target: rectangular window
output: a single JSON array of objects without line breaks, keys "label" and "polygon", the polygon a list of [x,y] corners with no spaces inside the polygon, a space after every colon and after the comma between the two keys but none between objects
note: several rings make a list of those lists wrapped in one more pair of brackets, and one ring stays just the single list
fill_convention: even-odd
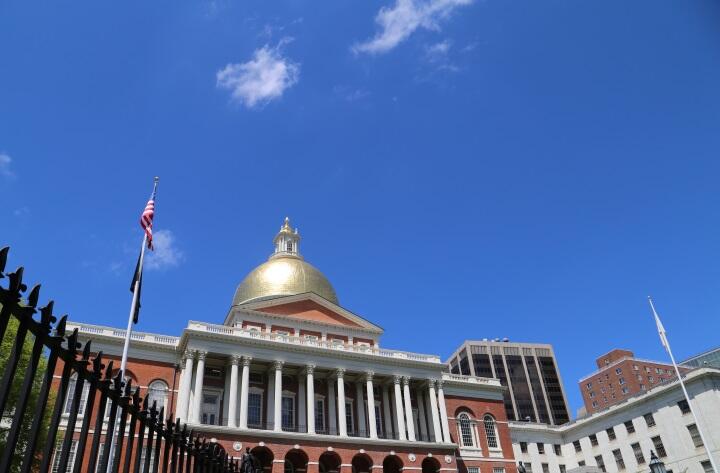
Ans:
[{"label": "rectangular window", "polygon": [[597,446],[598,444],[598,440],[596,434],[593,434],[589,435],[589,438],[592,446]]},{"label": "rectangular window", "polygon": [[262,421],[262,394],[257,392],[248,392],[248,426],[253,427],[261,427]]},{"label": "rectangular window", "polygon": [[619,380],[618,379],[620,385],[624,385],[625,384],[625,380],[624,377],[620,377]]},{"label": "rectangular window", "polygon": [[315,428],[321,431],[325,430],[325,418],[324,399],[318,397],[315,401]]},{"label": "rectangular window", "polygon": [[564,464],[560,464],[559,467],[560,473],[566,473],[567,469],[566,471],[566,466]]},{"label": "rectangular window", "polygon": [[653,414],[651,413],[647,413],[643,416],[646,422],[647,426],[648,427],[652,427],[656,425]]},{"label": "rectangular window", "polygon": [[629,421],[625,421],[624,424],[626,428],[628,434],[634,433],[635,431],[634,425],[632,420],[627,420]]},{"label": "rectangular window", "polygon": [[532,473],[532,466],[530,462],[524,462],[523,464],[526,470],[526,473]]},{"label": "rectangular window", "polygon": [[528,451],[527,447],[527,443],[525,442],[520,442],[520,448],[522,453],[527,453]]},{"label": "rectangular window", "polygon": [[624,470],[625,468],[625,464],[620,449],[615,449],[614,451],[613,449],[613,454],[618,470]]},{"label": "rectangular window", "polygon": [[606,472],[606,469],[602,455],[597,455],[599,456],[595,456],[595,459],[597,467],[604,473]]},{"label": "rectangular window", "polygon": [[67,468],[65,472],[60,472],[59,468],[60,464],[61,455],[62,447],[62,440],[58,445],[55,450],[54,457],[52,465],[51,473],[71,473],[73,470],[74,464],[78,443],[77,441],[73,440],[70,445],[70,455],[69,453]]},{"label": "rectangular window", "polygon": [[378,401],[375,405],[375,409],[376,429],[378,433],[378,434],[382,434],[384,432],[383,427],[383,421],[381,405]]},{"label": "rectangular window", "polygon": [[701,462],[701,466],[703,469],[704,473],[713,473],[713,471],[711,463],[709,460],[706,460]]},{"label": "rectangular window", "polygon": [[662,458],[667,456],[663,443],[660,436],[656,436],[651,439],[653,443],[653,445],[658,456]]},{"label": "rectangular window", "polygon": [[592,403],[592,407],[595,408],[597,408],[599,404],[598,403],[597,401],[593,401]]},{"label": "rectangular window", "polygon": [[641,465],[645,463],[645,459],[641,448],[639,443],[632,443],[631,446],[634,455],[638,465]]},{"label": "rectangular window", "polygon": [[616,435],[613,427],[611,427],[605,430],[608,436],[609,440],[614,440],[616,439]]},{"label": "rectangular window", "polygon": [[505,468],[501,467],[494,467],[493,469],[493,473],[505,473]]},{"label": "rectangular window", "polygon": [[576,452],[581,452],[582,450],[581,445],[579,440],[575,440],[577,441],[573,441],[573,445]]},{"label": "rectangular window", "polygon": [[539,455],[540,454],[544,454],[545,452],[544,443],[537,443],[537,447]]},{"label": "rectangular window", "polygon": [[554,444],[553,447],[555,455],[561,456],[561,446],[558,444]]},{"label": "rectangular window", "polygon": [[283,396],[282,399],[281,412],[281,416],[282,428],[290,430],[295,427],[295,401],[294,397],[288,396]]},{"label": "rectangular window", "polygon": [[696,424],[691,424],[687,426],[687,427],[694,445],[697,449],[697,447],[702,447],[703,443],[701,438],[697,427]]},{"label": "rectangular window", "polygon": [[586,384],[586,389],[589,390],[592,388],[592,383],[590,382]]},{"label": "rectangular window", "polygon": [[680,409],[682,414],[686,414],[690,413],[690,408],[687,400],[682,399],[684,400],[679,401],[677,404]]},{"label": "rectangular window", "polygon": [[479,473],[479,467],[467,467],[468,473]]},{"label": "rectangular window", "polygon": [[346,401],[346,421],[347,431],[349,432],[353,432],[354,434],[353,412],[353,403],[348,401]]},{"label": "rectangular window", "polygon": [[590,391],[589,396],[590,398],[594,398],[595,397],[595,393],[594,391]]},{"label": "rectangular window", "polygon": [[582,460],[578,462],[578,466],[581,467],[585,466],[585,462],[586,461]]},{"label": "rectangular window", "polygon": [[548,463],[542,463],[541,465],[543,473],[550,473],[549,471],[549,467]]}]

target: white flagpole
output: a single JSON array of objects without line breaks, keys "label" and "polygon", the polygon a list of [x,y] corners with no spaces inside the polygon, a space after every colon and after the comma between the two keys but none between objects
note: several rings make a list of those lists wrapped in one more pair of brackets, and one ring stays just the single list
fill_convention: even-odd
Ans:
[{"label": "white flagpole", "polygon": [[[143,269],[145,251],[147,244],[147,232],[144,233],[139,261],[137,270],[138,274],[133,289],[133,294],[126,332],[124,343],[120,370],[121,378],[124,382],[129,348],[136,309],[139,302],[139,290],[141,282],[141,277]],[[113,430],[112,434],[110,453],[107,469],[108,473],[112,471],[112,464],[114,460],[117,430]],[[152,196],[153,201],[155,198],[159,177],[154,177],[154,186]],[[118,411],[115,424],[117,429],[118,422],[121,413]]]},{"label": "white flagpole", "polygon": [[677,377],[680,383],[683,392],[696,426],[705,450],[707,454],[712,467],[715,473],[720,473],[717,467],[713,456],[695,412],[689,395],[686,389],[685,384],[671,350],[669,342],[663,326],[658,315],[651,297],[648,296],[648,300],[652,311],[655,318],[661,340],[662,343],[669,355]]}]

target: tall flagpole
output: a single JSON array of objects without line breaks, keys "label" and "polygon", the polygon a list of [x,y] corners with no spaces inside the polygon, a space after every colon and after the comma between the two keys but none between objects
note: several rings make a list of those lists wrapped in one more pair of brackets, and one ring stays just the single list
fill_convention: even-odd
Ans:
[{"label": "tall flagpole", "polygon": [[[121,380],[125,381],[125,375],[129,348],[136,310],[139,303],[139,292],[145,252],[148,240],[147,233],[144,233],[137,270],[138,274],[134,283],[133,294],[124,343],[120,370]],[[107,469],[108,473],[112,471],[114,460],[116,441],[116,435],[118,432],[114,430],[111,434],[110,454]],[[155,199],[159,177],[155,177],[152,195],[153,202]],[[118,411],[115,425],[118,425],[117,419],[119,419],[121,414],[120,409]]]},{"label": "tall flagpole", "polygon": [[[145,251],[147,244],[147,234],[145,231],[144,233],[138,267],[139,274],[135,281],[133,290],[133,294],[124,343],[123,352],[121,360],[121,366],[120,370],[122,379],[124,380],[127,362],[129,347],[135,315],[139,301],[139,291],[143,266]],[[152,199],[154,202],[156,193],[159,177],[155,177],[152,195]]]},{"label": "tall flagpole", "polygon": [[712,467],[715,473],[720,473],[716,465],[714,458],[704,435],[703,430],[699,422],[689,395],[682,377],[677,365],[669,344],[664,327],[658,315],[651,297],[648,296],[648,300],[655,319],[658,330],[662,343],[669,355],[677,377],[680,383],[683,392],[696,426],[705,450],[707,454]]}]

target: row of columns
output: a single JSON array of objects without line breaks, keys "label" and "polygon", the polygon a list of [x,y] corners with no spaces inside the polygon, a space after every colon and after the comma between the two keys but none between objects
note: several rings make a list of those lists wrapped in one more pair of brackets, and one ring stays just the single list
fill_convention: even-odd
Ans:
[{"label": "row of columns", "polygon": [[[206,352],[197,351],[197,363],[194,367],[195,352],[187,351],[184,355],[184,362],[180,383],[177,414],[180,419],[195,423],[200,423]],[[248,407],[249,377],[251,357],[235,355],[231,357],[228,411],[228,427],[248,429]],[[410,377],[393,376],[396,428],[400,440],[416,441],[416,436],[410,392]],[[344,369],[335,369],[333,377],[328,378],[328,426],[331,432],[337,430],[341,437],[348,436],[346,412]],[[451,442],[447,413],[442,382],[430,379],[427,383],[427,396],[431,415],[430,424],[436,441]],[[274,431],[282,431],[282,377],[283,361],[274,361],[272,370],[274,375],[269,376],[267,403],[268,421]],[[298,406],[302,418],[304,409],[307,422],[307,433],[316,434],[315,422],[314,365],[307,365],[304,371],[305,383],[300,383],[298,395]],[[367,415],[369,438],[378,439],[374,386],[374,372],[366,372],[365,377],[365,394],[368,400]],[[385,431],[392,432],[392,425],[388,387],[384,386],[382,392],[383,415],[385,419]],[[420,390],[417,395],[420,432],[421,436],[426,436],[425,399]],[[365,402],[357,402],[359,431],[365,431]],[[195,379],[192,415],[188,420],[190,409],[190,389],[195,368]],[[356,387],[355,399],[363,400],[362,384],[358,383]],[[239,424],[237,418],[238,383],[240,386]],[[238,373],[240,364],[243,372]],[[334,414],[337,407],[337,420]]]}]

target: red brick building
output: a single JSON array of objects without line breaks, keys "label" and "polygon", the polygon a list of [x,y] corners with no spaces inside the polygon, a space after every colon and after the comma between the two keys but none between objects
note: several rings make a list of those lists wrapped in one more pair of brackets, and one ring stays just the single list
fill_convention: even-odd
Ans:
[{"label": "red brick building", "polygon": [[[671,364],[635,358],[633,351],[621,349],[615,349],[595,359],[598,370],[580,380],[579,386],[587,413],[591,414],[623,401],[630,396],[641,393],[676,377]],[[682,373],[687,370],[685,368],[681,368]]]},{"label": "red brick building", "polygon": [[[127,374],[138,387],[196,431],[217,442],[237,457],[248,446],[259,459],[267,473],[357,473],[413,471],[420,473],[516,473],[503,399],[503,388],[497,379],[451,374],[438,355],[403,352],[379,347],[382,328],[340,306],[334,288],[321,272],[303,260],[299,250],[299,236],[286,220],[274,240],[275,250],[268,260],[249,273],[238,287],[223,324],[190,321],[179,336],[133,333]],[[84,340],[92,339],[94,348],[117,359],[121,353],[125,330],[73,322]]]}]

